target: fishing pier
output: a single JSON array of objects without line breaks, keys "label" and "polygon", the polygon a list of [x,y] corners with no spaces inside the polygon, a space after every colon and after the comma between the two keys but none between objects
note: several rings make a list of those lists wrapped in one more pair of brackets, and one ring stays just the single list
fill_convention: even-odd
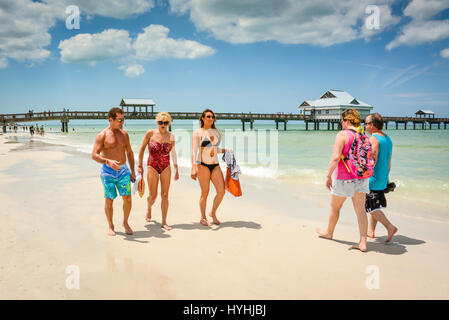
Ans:
[{"label": "fishing pier", "polygon": [[[249,125],[249,129],[253,131],[255,121],[266,120],[273,121],[277,130],[279,130],[280,125],[283,130],[287,130],[287,123],[293,121],[300,121],[304,122],[307,130],[341,130],[341,119],[327,118],[318,118],[313,115],[276,113],[215,113],[216,120],[240,120],[243,132],[247,129],[246,125]],[[68,132],[68,128],[70,120],[108,120],[108,111],[69,111],[55,112],[49,111],[47,112],[7,114],[0,114],[0,124],[5,133],[8,124],[17,123],[33,123],[44,121],[61,121],[61,132]],[[421,117],[417,116],[413,117],[387,117],[383,117],[385,129],[388,129],[389,125],[394,124],[396,129],[419,129],[423,130],[434,129],[446,129],[449,122],[449,118]],[[124,115],[126,119],[142,120],[155,119],[157,112],[151,111],[135,110],[137,111],[124,111]],[[199,120],[202,112],[169,112],[174,120]]]}]

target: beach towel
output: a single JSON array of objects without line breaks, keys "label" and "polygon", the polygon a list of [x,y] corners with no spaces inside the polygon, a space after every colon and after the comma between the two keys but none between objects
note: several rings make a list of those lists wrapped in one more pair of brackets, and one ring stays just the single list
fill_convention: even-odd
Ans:
[{"label": "beach towel", "polygon": [[143,178],[141,174],[139,173],[136,178],[135,182],[133,184],[132,188],[132,192],[133,196],[136,192],[138,192],[140,197],[142,198],[144,194],[145,190],[145,183]]},{"label": "beach towel", "polygon": [[239,174],[241,174],[240,168],[236,161],[235,157],[232,151],[226,150],[222,158],[227,165],[226,183],[228,187],[227,191],[234,195],[235,197],[242,196],[242,192],[239,179]]},{"label": "beach towel", "polygon": [[227,166],[230,170],[231,172],[231,176],[234,180],[238,180],[239,178],[239,174],[241,174],[240,168],[236,161],[234,154],[232,150],[226,150],[224,153],[222,158],[225,162]]}]

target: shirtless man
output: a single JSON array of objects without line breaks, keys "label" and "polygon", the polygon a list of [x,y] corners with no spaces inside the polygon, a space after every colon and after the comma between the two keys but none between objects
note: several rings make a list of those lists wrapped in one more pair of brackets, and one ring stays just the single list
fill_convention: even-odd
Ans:
[{"label": "shirtless man", "polygon": [[[128,134],[122,129],[124,118],[123,110],[119,108],[113,108],[108,112],[109,126],[97,135],[95,141],[92,153],[92,159],[102,164],[101,172],[100,176],[104,187],[105,195],[105,211],[109,226],[107,235],[115,236],[113,220],[113,201],[117,196],[117,188],[123,199],[123,205],[124,217],[123,224],[126,234],[134,234],[128,223],[129,214],[132,206],[131,189],[131,176],[135,180],[134,161],[134,155],[130,143]],[[132,171],[130,171],[126,163],[127,157]]]}]

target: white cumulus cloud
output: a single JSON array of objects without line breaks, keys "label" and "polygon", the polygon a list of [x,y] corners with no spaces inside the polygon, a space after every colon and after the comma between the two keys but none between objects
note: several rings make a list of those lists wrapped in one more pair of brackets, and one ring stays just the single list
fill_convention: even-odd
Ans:
[{"label": "white cumulus cloud", "polygon": [[[248,43],[272,40],[288,44],[311,44],[325,46],[352,41],[352,40],[362,38],[366,39],[397,23],[399,18],[392,15],[389,0],[318,0],[310,1],[280,0],[274,1],[268,0],[170,0],[171,12],[179,14],[189,14],[191,20],[199,30],[208,32],[218,39],[233,43]],[[380,10],[380,29],[367,31],[364,22],[367,17],[365,10],[368,5],[377,5]]]},{"label": "white cumulus cloud", "polygon": [[118,68],[120,70],[124,70],[127,77],[136,77],[144,73],[144,69],[142,65],[137,64],[133,64],[131,65],[123,65]]},{"label": "white cumulus cloud", "polygon": [[403,45],[411,46],[416,45],[443,40],[449,37],[449,20],[439,20],[434,17],[439,13],[449,8],[449,0],[412,0],[404,10],[404,15],[409,17],[412,19],[409,23],[402,27],[399,35],[387,45],[385,49],[390,50]]},{"label": "white cumulus cloud", "polygon": [[401,45],[409,45],[409,46],[422,44],[424,43],[438,41],[449,37],[449,20],[433,20],[429,21],[418,21],[407,24],[402,30],[401,34],[392,41],[386,46],[387,50],[390,50],[397,47]]},{"label": "white cumulus cloud", "polygon": [[86,0],[44,0],[44,2],[54,9],[56,15],[64,20],[66,16],[65,11],[66,7],[70,5],[74,5],[78,6],[81,12],[90,15],[97,15],[107,17],[118,18],[120,19],[128,17],[135,14],[141,14],[151,10],[155,5],[153,0],[102,0],[98,1]]},{"label": "white cumulus cloud", "polygon": [[[24,0],[0,0],[0,56],[2,56],[2,66],[7,65],[7,59],[14,59],[20,62],[28,61],[32,63],[42,61],[50,57],[51,53],[47,48],[51,43],[51,37],[49,30],[55,25],[58,20],[64,21],[67,17],[65,10],[68,5],[77,5],[82,13],[91,17],[95,15],[116,18],[125,18],[130,16],[144,13],[150,11],[155,5],[153,0],[103,0],[99,1],[83,0],[44,0],[40,1]],[[83,18],[81,21],[81,29],[83,25]]]},{"label": "white cumulus cloud", "polygon": [[449,0],[412,0],[407,6],[404,10],[404,15],[411,17],[415,20],[426,20],[433,17],[440,12],[448,8],[449,8]]},{"label": "white cumulus cloud", "polygon": [[146,60],[152,60],[162,58],[181,58],[194,59],[206,57],[214,54],[216,51],[212,48],[195,41],[180,39],[168,38],[169,29],[167,27],[160,25],[150,25],[145,28],[143,33],[139,33],[136,40],[133,45],[136,52],[136,58]]},{"label": "white cumulus cloud", "polygon": [[92,34],[80,34],[60,42],[58,47],[61,51],[61,61],[68,63],[69,62],[85,62],[93,65],[100,61],[112,58],[123,56],[129,53],[131,49],[131,39],[127,30],[108,29],[100,33]]},{"label": "white cumulus cloud", "polygon": [[0,55],[7,58],[11,58],[21,62],[26,61],[42,61],[50,56],[50,51],[44,48],[51,43],[51,37],[48,31],[56,22],[52,9],[45,4],[28,0],[0,0]]},{"label": "white cumulus cloud", "polygon": [[443,50],[440,52],[440,55],[444,58],[448,58],[449,60],[449,48],[447,48]]}]

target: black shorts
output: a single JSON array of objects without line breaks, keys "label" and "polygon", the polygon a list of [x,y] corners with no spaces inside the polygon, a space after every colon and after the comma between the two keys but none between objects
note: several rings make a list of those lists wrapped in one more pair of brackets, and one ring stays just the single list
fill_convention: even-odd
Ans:
[{"label": "black shorts", "polygon": [[377,210],[379,210],[387,207],[387,204],[384,192],[383,190],[370,190],[370,193],[366,195],[366,200],[365,204],[366,210],[367,213],[371,213]]}]

